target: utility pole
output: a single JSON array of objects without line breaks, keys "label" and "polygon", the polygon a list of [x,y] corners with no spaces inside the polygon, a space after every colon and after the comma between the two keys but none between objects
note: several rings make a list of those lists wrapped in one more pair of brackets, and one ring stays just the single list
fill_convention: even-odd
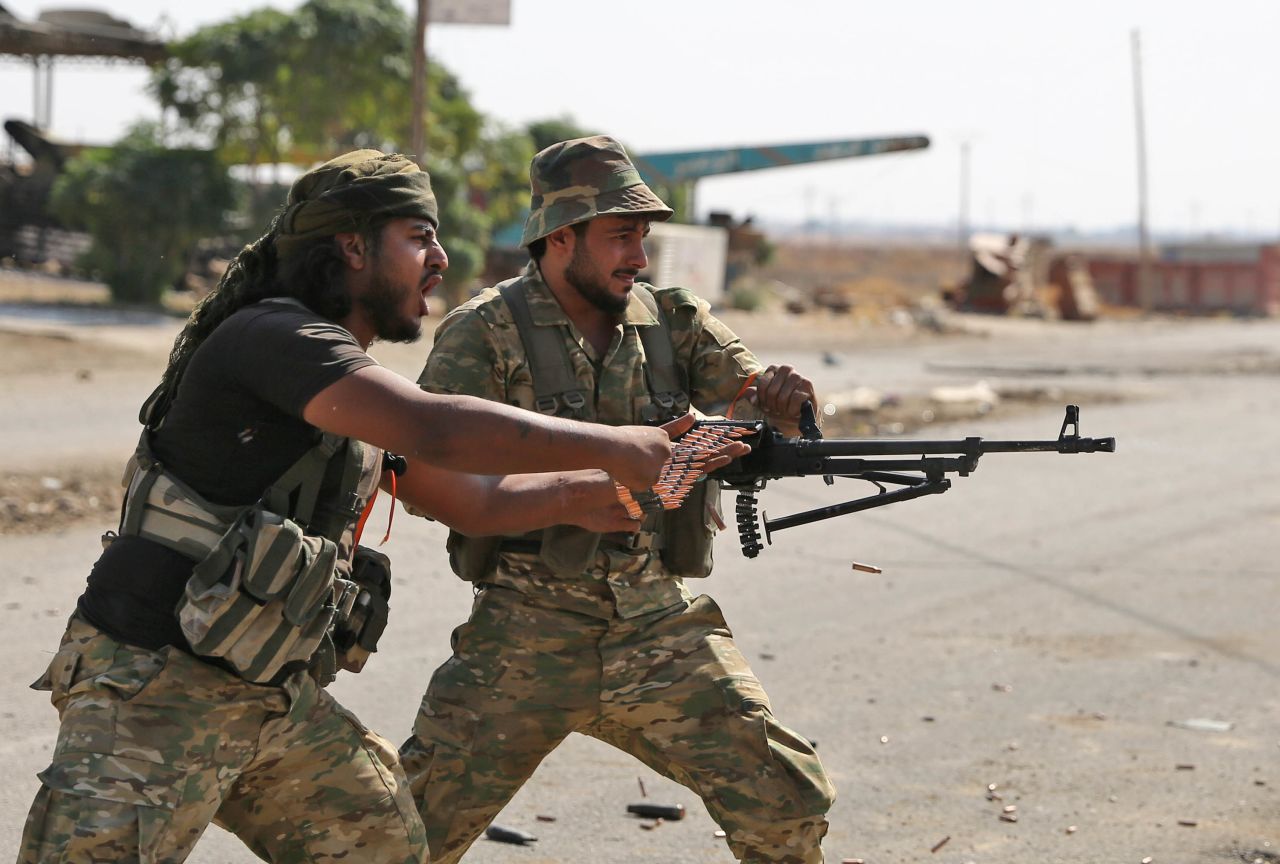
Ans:
[{"label": "utility pole", "polygon": [[967,139],[960,143],[960,177],[958,219],[957,228],[957,245],[962,279],[968,266],[969,249],[970,219],[969,211],[970,207],[970,143]]},{"label": "utility pole", "polygon": [[1142,76],[1140,33],[1136,28],[1131,33],[1137,157],[1138,201],[1138,250],[1139,256],[1138,279],[1138,298],[1140,307],[1145,311],[1151,311],[1155,304],[1150,243],[1148,228],[1148,190]]},{"label": "utility pole", "polygon": [[55,59],[53,55],[40,55],[33,58],[33,114],[32,125],[47,132],[52,127],[53,94],[53,74]]},{"label": "utility pole", "polygon": [[428,97],[428,65],[426,48],[427,28],[430,0],[417,0],[417,14],[414,34],[413,63],[411,138],[412,157],[419,162],[425,159],[427,125]]}]

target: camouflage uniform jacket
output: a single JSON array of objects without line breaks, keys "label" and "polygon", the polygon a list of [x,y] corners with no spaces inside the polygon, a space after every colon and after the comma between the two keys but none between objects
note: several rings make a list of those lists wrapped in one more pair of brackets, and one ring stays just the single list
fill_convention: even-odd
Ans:
[{"label": "camouflage uniform jacket", "polygon": [[[474,395],[534,411],[533,381],[522,340],[507,305],[494,286],[452,311],[438,327],[433,348],[418,384],[435,393]],[[670,606],[688,596],[680,580],[667,572],[656,554],[624,550],[626,535],[607,535],[595,563],[577,579],[558,578],[536,553],[503,552],[492,576],[483,580],[535,595],[562,608],[602,617],[630,617]],[[577,331],[532,263],[523,272],[516,285],[525,292],[534,326],[557,326],[566,341],[575,376],[589,396],[579,419],[616,425],[639,423],[651,400],[644,372],[644,349],[637,329],[659,325],[640,300],[633,295],[604,357]],[[679,376],[686,382],[689,402],[706,415],[723,414],[750,375],[763,367],[728,327],[711,315],[708,304],[685,289],[655,289],[639,282],[634,290],[651,290],[668,322]],[[753,418],[754,407],[740,402],[735,416]]]}]

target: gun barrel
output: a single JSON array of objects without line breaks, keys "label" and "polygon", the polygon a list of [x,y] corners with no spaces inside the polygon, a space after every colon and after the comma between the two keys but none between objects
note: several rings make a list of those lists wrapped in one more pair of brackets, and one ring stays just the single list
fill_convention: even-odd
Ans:
[{"label": "gun barrel", "polygon": [[1115,452],[1115,438],[1082,438],[1069,436],[1053,440],[987,440],[976,437],[948,440],[823,439],[810,441],[796,439],[797,453],[803,457],[834,457],[953,455],[978,455],[997,452],[1053,452],[1066,453]]},{"label": "gun barrel", "polygon": [[1066,454],[1073,453],[1115,452],[1115,437],[1097,438],[1088,438],[1068,436],[1052,441],[983,441],[980,452],[1057,452]]}]

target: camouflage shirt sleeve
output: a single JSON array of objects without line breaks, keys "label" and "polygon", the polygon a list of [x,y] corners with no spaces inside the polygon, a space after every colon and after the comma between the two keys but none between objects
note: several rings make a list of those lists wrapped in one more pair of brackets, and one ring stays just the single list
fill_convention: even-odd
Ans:
[{"label": "camouflage shirt sleeve", "polygon": [[507,402],[506,369],[505,358],[497,351],[492,337],[493,323],[480,301],[487,298],[482,295],[451,311],[436,329],[434,343],[418,382],[423,389],[433,393],[475,396],[501,402]]},{"label": "camouflage shirt sleeve", "polygon": [[[654,294],[670,322],[674,349],[677,361],[687,372],[692,404],[707,415],[723,415],[750,375],[765,368],[730,328],[711,314],[709,304],[686,289],[658,289]],[[755,419],[755,408],[746,402],[739,402],[734,416],[743,419]]]}]

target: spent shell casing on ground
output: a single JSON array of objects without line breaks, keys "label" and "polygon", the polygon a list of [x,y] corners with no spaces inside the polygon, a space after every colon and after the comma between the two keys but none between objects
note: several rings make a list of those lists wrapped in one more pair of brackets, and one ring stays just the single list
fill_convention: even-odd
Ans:
[{"label": "spent shell casing on ground", "polygon": [[486,838],[499,842],[521,845],[536,841],[537,837],[526,832],[497,825],[490,825],[485,832]]},{"label": "spent shell casing on ground", "polygon": [[640,803],[627,805],[627,813],[644,818],[670,820],[674,821],[684,819],[685,811],[683,805],[666,805],[647,803]]}]

